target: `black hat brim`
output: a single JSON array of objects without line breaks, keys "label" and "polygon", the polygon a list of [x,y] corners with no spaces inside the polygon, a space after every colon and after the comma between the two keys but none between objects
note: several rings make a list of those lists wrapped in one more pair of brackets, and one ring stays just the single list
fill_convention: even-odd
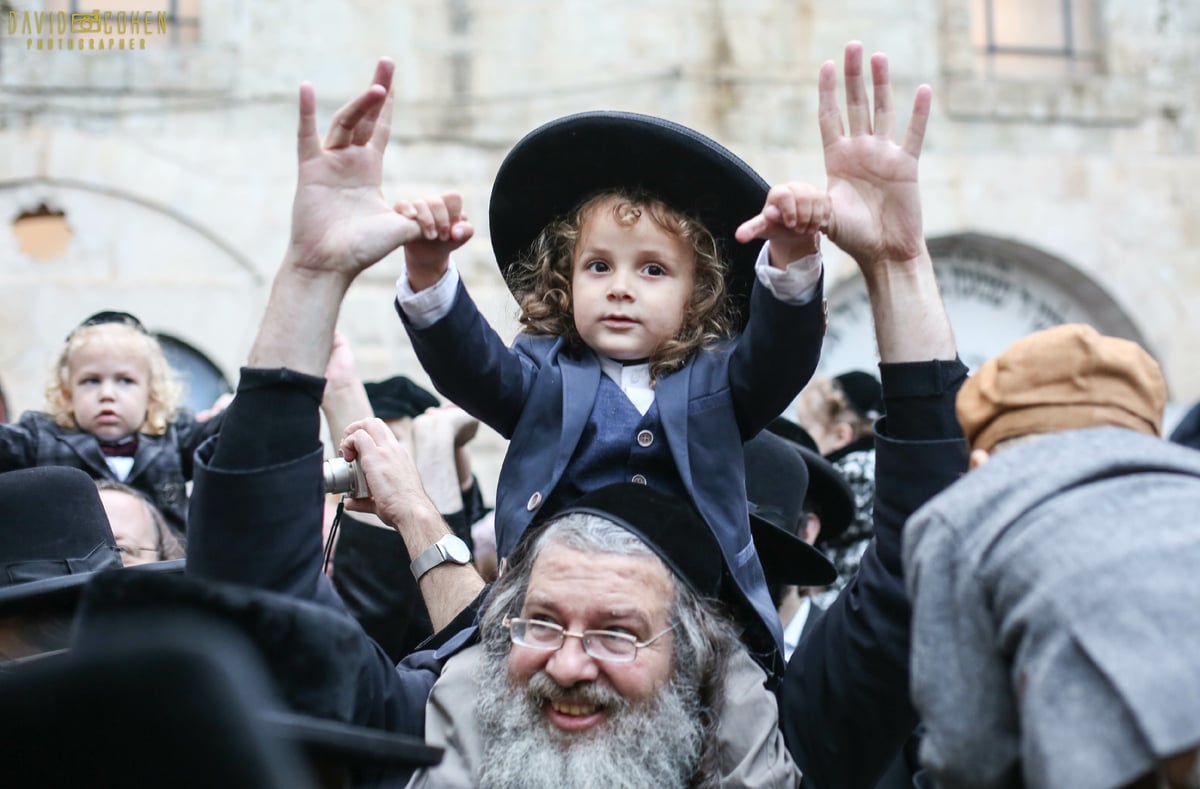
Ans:
[{"label": "black hat brim", "polygon": [[809,497],[821,506],[821,530],[817,540],[818,544],[834,539],[845,533],[853,522],[856,510],[853,491],[839,470],[829,461],[821,455],[804,447],[799,447],[809,471]]},{"label": "black hat brim", "polygon": [[801,586],[827,586],[837,579],[837,571],[833,564],[821,551],[763,517],[751,512],[750,521],[752,537],[767,577],[786,584]]},{"label": "black hat brim", "polygon": [[179,559],[137,565],[127,568],[116,568],[93,572],[79,573],[20,583],[0,588],[0,615],[9,615],[26,610],[38,609],[47,606],[73,607],[78,604],[82,591],[91,580],[101,573],[119,570],[168,574],[183,574],[186,560]]},{"label": "black hat brim", "polygon": [[618,111],[591,111],[556,119],[529,133],[514,146],[501,165],[492,190],[489,217],[492,243],[497,262],[506,279],[512,264],[523,256],[546,225],[566,216],[586,200],[600,192],[616,188],[642,192],[662,199],[667,205],[701,221],[716,239],[727,263],[726,284],[731,303],[744,317],[753,280],[753,265],[763,242],[758,240],[742,245],[733,236],[738,226],[761,211],[770,185],[747,164],[717,142],[685,126],[657,117]]},{"label": "black hat brim", "polygon": [[427,743],[417,738],[280,710],[263,711],[259,716],[272,734],[300,746],[311,754],[335,758],[339,761],[361,765],[370,764],[419,767],[435,765],[442,761],[444,749]]}]

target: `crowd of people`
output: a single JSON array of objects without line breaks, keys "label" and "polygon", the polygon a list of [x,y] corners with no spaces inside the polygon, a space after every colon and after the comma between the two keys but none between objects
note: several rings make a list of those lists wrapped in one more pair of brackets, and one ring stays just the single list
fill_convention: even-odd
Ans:
[{"label": "crowd of people", "polygon": [[[88,317],[68,336],[50,377],[45,409],[0,427],[0,700],[38,720],[2,732],[22,750],[10,785],[470,787],[1043,787],[1200,789],[1200,643],[1187,570],[1200,560],[1200,533],[1186,521],[1200,506],[1200,454],[1161,438],[1166,388],[1157,363],[1139,346],[1074,324],[1032,334],[970,375],[958,356],[923,234],[918,169],[933,94],[921,85],[899,138],[886,56],[844,48],[842,110],[835,63],[823,64],[817,87],[826,184],[769,184],[733,153],[698,132],[657,117],[600,110],[559,118],[529,133],[506,156],[491,193],[490,220],[494,256],[518,306],[522,331],[506,345],[476,308],[451,256],[475,235],[459,194],[384,199],[381,164],[389,141],[394,64],[381,58],[367,90],[340,108],[320,138],[313,86],[300,86],[297,183],[291,236],[234,397],[199,419],[186,414],[161,348],[134,315],[111,310]],[[337,323],[343,296],[359,274],[402,247],[394,309],[440,398],[402,375],[365,383]],[[832,243],[856,261],[871,301],[880,367],[814,378],[825,327],[823,243]],[[495,491],[483,491],[470,466],[469,444],[482,422],[510,442]],[[92,711],[52,702],[53,689],[95,686]],[[143,732],[137,770],[105,766]],[[345,465],[328,463],[322,424]]]}]

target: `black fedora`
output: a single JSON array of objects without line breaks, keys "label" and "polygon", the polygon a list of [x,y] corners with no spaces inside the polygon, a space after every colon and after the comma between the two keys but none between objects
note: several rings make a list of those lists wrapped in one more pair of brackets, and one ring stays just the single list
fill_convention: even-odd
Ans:
[{"label": "black fedora", "polygon": [[199,580],[189,577],[125,572],[101,573],[86,587],[76,615],[73,649],[110,638],[111,633],[154,617],[199,616],[220,620],[245,636],[261,656],[286,707],[264,711],[263,719],[272,731],[302,746],[308,753],[322,755],[366,775],[435,764],[441,760],[443,749],[426,745],[423,740],[355,723],[361,669],[379,657],[376,648],[347,613],[326,606],[247,586]]},{"label": "black fedora", "polygon": [[716,240],[728,265],[725,278],[730,301],[744,320],[753,279],[753,264],[763,243],[758,240],[742,245],[734,237],[737,226],[762,210],[770,186],[750,166],[720,144],[688,127],[657,117],[620,111],[590,111],[555,119],[530,132],[513,147],[500,166],[491,194],[489,215],[492,243],[497,262],[507,281],[510,267],[527,251],[546,225],[566,216],[594,194],[616,188],[648,194],[702,222]]},{"label": "black fedora", "polygon": [[747,493],[750,509],[752,535],[769,584],[773,582],[805,586],[822,586],[833,582],[837,575],[835,567],[821,551],[799,538],[800,520],[805,514],[804,501],[810,481],[809,470],[796,445],[768,431],[762,431],[744,445]]},{"label": "black fedora", "polygon": [[[58,466],[45,466],[0,473],[0,584],[0,616],[20,631],[19,650],[5,650],[3,659],[29,658],[67,648],[70,637],[70,624],[82,590],[98,573],[123,567],[95,482],[83,470]],[[123,571],[156,574],[182,574],[185,562],[181,560],[143,564]]]},{"label": "black fedora", "polygon": [[816,542],[820,545],[838,537],[846,531],[854,521],[856,508],[853,491],[838,468],[818,452],[815,441],[805,429],[785,417],[778,417],[768,424],[767,430],[776,435],[791,441],[797,448],[807,468],[809,481],[809,487],[805,498],[821,518],[821,530]]},{"label": "black fedora", "polygon": [[4,524],[0,531],[0,603],[18,588],[22,594],[43,593],[80,586],[97,571],[122,567],[120,556],[95,484],[87,473],[79,469],[57,466],[43,466],[0,473],[0,517]]}]

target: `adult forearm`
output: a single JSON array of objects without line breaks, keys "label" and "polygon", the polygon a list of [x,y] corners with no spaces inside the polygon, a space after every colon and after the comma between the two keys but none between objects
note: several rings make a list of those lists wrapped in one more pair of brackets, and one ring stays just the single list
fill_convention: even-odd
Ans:
[{"label": "adult forearm", "polygon": [[[448,562],[431,569],[419,579],[418,585],[430,616],[431,626],[435,633],[448,625],[457,615],[475,600],[484,586],[484,582],[471,564],[461,565]],[[396,527],[408,548],[411,561],[443,537],[453,533],[431,502],[427,500],[411,507],[407,515],[397,521],[403,525]]]},{"label": "adult forearm", "polygon": [[352,280],[352,276],[340,271],[321,271],[306,265],[306,261],[289,252],[276,275],[261,325],[248,360],[248,366],[262,368],[286,368],[311,375],[322,376],[327,364],[341,302]]},{"label": "adult forearm", "polygon": [[861,264],[871,304],[880,358],[883,363],[922,361],[935,359],[952,360],[957,356],[953,333],[934,274],[932,259],[923,243],[921,253],[911,260]]}]

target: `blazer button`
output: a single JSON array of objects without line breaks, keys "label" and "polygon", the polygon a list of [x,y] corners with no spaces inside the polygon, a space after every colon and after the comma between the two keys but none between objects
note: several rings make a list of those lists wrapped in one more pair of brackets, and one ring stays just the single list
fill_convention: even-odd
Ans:
[{"label": "blazer button", "polygon": [[636,484],[645,485],[647,484],[647,480],[645,476],[641,474],[636,474],[632,477],[631,481]]},{"label": "blazer button", "polygon": [[651,446],[654,441],[654,436],[652,432],[648,430],[641,430],[636,437],[637,443],[644,448]]},{"label": "blazer button", "polygon": [[540,492],[536,492],[532,494],[527,503],[527,511],[531,512],[537,509],[542,500],[542,496]]}]

